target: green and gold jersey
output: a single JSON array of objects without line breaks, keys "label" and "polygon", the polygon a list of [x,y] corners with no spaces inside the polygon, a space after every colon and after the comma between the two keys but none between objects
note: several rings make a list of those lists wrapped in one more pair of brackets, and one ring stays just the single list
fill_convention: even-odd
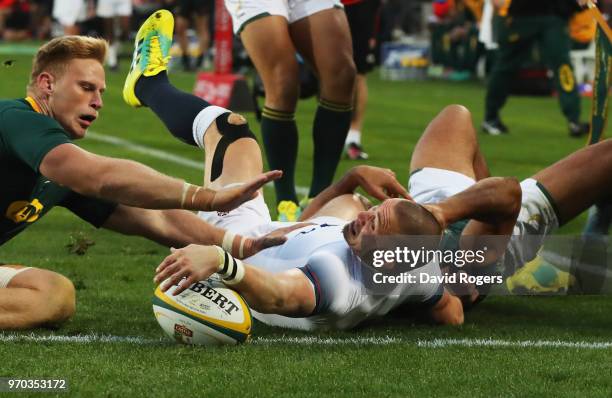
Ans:
[{"label": "green and gold jersey", "polygon": [[69,136],[55,120],[38,112],[36,103],[29,98],[16,100],[0,100],[0,245],[7,241],[43,216],[54,206],[59,205],[67,208],[86,221],[97,227],[101,225],[115,209],[116,204],[80,195],[49,180],[40,174],[39,167],[42,160],[50,150],[61,144],[71,143]]}]

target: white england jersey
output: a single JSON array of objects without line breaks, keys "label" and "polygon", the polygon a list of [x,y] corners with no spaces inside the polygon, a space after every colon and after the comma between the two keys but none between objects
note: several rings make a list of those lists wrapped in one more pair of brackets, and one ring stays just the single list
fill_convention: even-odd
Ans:
[{"label": "white england jersey", "polygon": [[[273,314],[264,314],[253,311],[255,318],[269,325],[309,330],[320,328],[333,329],[346,329],[351,328],[368,318],[382,316],[405,302],[413,302],[420,303],[431,302],[435,303],[442,293],[442,285],[435,283],[410,283],[398,284],[390,294],[369,294],[364,284],[364,278],[372,276],[363,274],[367,270],[345,241],[342,231],[346,221],[332,217],[320,217],[306,222],[315,224],[296,229],[287,235],[287,241],[282,245],[266,249],[243,261],[248,264],[276,273],[295,268],[301,269],[312,281],[317,297],[317,308],[312,316],[301,318],[294,318]],[[411,272],[426,273],[433,276],[440,276],[441,272],[437,263],[432,263]]]}]

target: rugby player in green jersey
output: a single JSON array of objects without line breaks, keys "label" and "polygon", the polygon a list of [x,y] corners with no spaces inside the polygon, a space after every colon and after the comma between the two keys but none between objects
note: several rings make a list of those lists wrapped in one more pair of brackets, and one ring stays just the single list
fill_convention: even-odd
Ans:
[{"label": "rugby player in green jersey", "polygon": [[[139,235],[168,246],[182,246],[192,243],[223,244],[225,231],[208,225],[188,210],[227,211],[256,196],[264,183],[280,177],[281,172],[274,171],[258,175],[246,184],[216,191],[161,174],[137,162],[100,156],[82,149],[71,142],[85,136],[88,129],[98,116],[103,104],[102,97],[106,86],[103,65],[108,45],[104,40],[77,36],[67,36],[52,40],[41,47],[35,56],[26,98],[0,101],[0,178],[2,185],[0,200],[0,246],[46,214],[55,205],[66,207],[81,218],[97,227],[104,227],[127,235]],[[75,313],[75,292],[72,283],[63,276],[51,271],[9,263],[0,263],[0,329],[24,329],[64,322]],[[246,255],[283,238],[249,239],[238,236],[224,244],[238,253]],[[143,57],[160,56],[150,48],[143,52]],[[139,33],[146,35],[148,27]],[[147,73],[137,69],[136,73]]]}]

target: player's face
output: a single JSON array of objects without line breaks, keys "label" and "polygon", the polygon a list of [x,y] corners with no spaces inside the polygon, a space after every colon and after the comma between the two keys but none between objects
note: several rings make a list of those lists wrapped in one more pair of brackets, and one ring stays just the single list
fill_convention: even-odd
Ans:
[{"label": "player's face", "polygon": [[104,70],[102,65],[94,59],[74,59],[68,63],[63,74],[54,80],[53,89],[49,96],[49,106],[51,114],[74,139],[83,138],[87,130],[98,116],[98,111],[103,107],[102,95],[106,87]]},{"label": "player's face", "polygon": [[373,207],[367,211],[360,212],[355,220],[350,222],[344,226],[343,231],[344,238],[352,249],[358,253],[360,253],[363,237],[369,235],[387,235],[397,233],[400,231],[399,221],[396,216],[394,209],[396,205],[404,199],[387,199],[379,205]]}]

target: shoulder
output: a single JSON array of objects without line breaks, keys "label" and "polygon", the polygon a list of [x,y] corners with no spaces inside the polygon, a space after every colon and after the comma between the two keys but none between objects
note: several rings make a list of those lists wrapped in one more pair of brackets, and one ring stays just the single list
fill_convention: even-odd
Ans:
[{"label": "shoulder", "polygon": [[56,120],[48,116],[37,113],[23,100],[0,100],[0,134],[4,139],[9,141],[16,140],[20,141],[29,137],[28,141],[32,142],[31,136],[36,135],[43,137],[47,137],[58,136],[67,141],[71,140],[68,135]]}]

